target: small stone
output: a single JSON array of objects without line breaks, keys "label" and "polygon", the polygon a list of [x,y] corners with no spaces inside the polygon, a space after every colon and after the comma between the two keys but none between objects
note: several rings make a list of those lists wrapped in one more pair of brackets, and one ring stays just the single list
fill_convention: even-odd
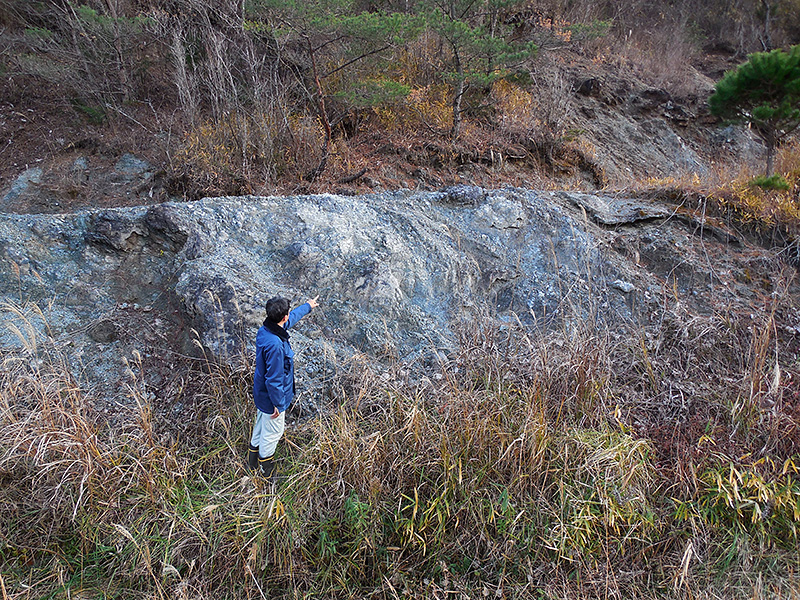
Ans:
[{"label": "small stone", "polygon": [[114,168],[117,172],[131,175],[134,174],[142,174],[151,169],[150,164],[146,161],[139,159],[132,154],[126,153],[119,159]]},{"label": "small stone", "polygon": [[73,174],[79,173],[87,170],[89,167],[88,161],[86,157],[81,156],[74,161],[71,170]]},{"label": "small stone", "polygon": [[632,292],[635,290],[635,286],[632,283],[624,281],[618,279],[614,281],[610,286],[621,291],[627,294]]},{"label": "small stone", "polygon": [[87,333],[92,340],[99,343],[110,343],[119,339],[119,328],[114,322],[108,319],[101,319],[94,323],[88,328]]}]

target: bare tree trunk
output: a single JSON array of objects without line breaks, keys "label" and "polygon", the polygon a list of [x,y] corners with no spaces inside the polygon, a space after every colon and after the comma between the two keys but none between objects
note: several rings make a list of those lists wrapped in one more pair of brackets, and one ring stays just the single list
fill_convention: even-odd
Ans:
[{"label": "bare tree trunk", "polygon": [[317,68],[314,50],[312,46],[310,38],[306,36],[307,47],[312,66],[312,71],[316,87],[317,97],[317,107],[319,114],[325,133],[322,158],[318,166],[304,176],[307,181],[312,182],[318,178],[325,170],[329,153],[330,143],[332,135],[330,122],[327,115],[323,92]]},{"label": "bare tree trunk", "polygon": [[454,57],[457,81],[456,80],[452,106],[453,114],[453,121],[450,134],[453,140],[457,139],[460,132],[462,105],[462,100],[466,86],[463,72],[463,68],[458,51],[454,47]]},{"label": "bare tree trunk", "polygon": [[453,140],[457,139],[460,133],[462,104],[462,100],[465,88],[465,81],[459,77],[454,94],[453,107],[453,121],[451,131],[451,137]]},{"label": "bare tree trunk", "polygon": [[79,39],[79,35],[84,34],[80,29],[80,22],[73,6],[69,4],[69,11],[66,15],[72,22],[69,28],[72,38],[73,46],[76,57],[80,62],[84,73],[87,76],[92,73],[85,55],[81,50]]},{"label": "bare tree trunk", "polygon": [[174,77],[175,84],[177,88],[181,106],[193,125],[195,122],[199,104],[198,100],[196,79],[192,74],[186,60],[185,35],[180,24],[177,29],[172,33],[172,42],[170,46],[175,66]]},{"label": "bare tree trunk", "polygon": [[119,4],[119,0],[106,0],[106,5],[112,22],[113,30],[113,44],[115,55],[116,66],[119,74],[120,82],[122,89],[122,99],[123,103],[130,101],[131,89],[130,79],[125,62],[124,52],[119,24],[120,17]]},{"label": "bare tree trunk", "polygon": [[764,35],[761,41],[764,51],[771,51],[773,48],[773,44],[771,35],[772,13],[772,4],[770,0],[761,0],[761,3],[764,10]]},{"label": "bare tree trunk", "polygon": [[[499,11],[496,6],[491,6],[488,17],[489,27],[488,27],[490,38],[494,39],[496,36],[498,27]],[[486,75],[490,76],[494,69],[494,56],[490,54],[487,58],[487,64]]]},{"label": "bare tree trunk", "polygon": [[776,145],[774,141],[768,140],[766,146],[767,144],[767,159],[766,176],[768,177],[772,176],[774,169],[774,165]]},{"label": "bare tree trunk", "polygon": [[240,30],[244,25],[245,10],[244,12],[245,4],[245,0],[236,0],[236,10],[237,24]]}]

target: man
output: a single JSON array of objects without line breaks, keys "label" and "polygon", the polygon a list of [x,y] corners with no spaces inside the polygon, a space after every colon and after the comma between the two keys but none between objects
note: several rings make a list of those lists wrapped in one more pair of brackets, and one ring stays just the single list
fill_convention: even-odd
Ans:
[{"label": "man", "polygon": [[289,312],[289,300],[276,296],[266,302],[266,318],[257,335],[256,342],[256,355],[253,394],[257,412],[249,447],[248,464],[250,468],[269,478],[274,472],[274,453],[278,442],[283,434],[285,426],[285,414],[294,396],[294,354],[289,343],[289,335],[287,330],[318,305],[318,296]]}]

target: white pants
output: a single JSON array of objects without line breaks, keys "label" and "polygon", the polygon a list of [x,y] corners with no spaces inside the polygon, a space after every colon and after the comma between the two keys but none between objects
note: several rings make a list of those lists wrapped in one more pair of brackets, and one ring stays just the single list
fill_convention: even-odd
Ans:
[{"label": "white pants", "polygon": [[285,412],[280,413],[278,417],[273,419],[271,415],[263,412],[257,409],[250,445],[254,447],[258,447],[260,458],[267,458],[272,456],[275,452],[278,442],[283,435],[285,427]]}]

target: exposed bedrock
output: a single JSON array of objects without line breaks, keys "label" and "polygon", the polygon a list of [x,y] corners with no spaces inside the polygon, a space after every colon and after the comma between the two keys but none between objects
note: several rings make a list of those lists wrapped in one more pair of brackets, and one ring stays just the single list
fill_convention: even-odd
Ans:
[{"label": "exposed bedrock", "polygon": [[545,326],[567,315],[591,315],[614,326],[646,318],[668,287],[701,312],[734,297],[746,302],[748,291],[734,289],[746,270],[763,273],[772,255],[758,248],[742,248],[713,236],[703,237],[685,221],[674,220],[665,206],[637,205],[637,200],[511,189],[491,191],[463,186],[436,192],[400,192],[353,196],[238,197],[59,215],[4,215],[0,222],[0,295],[4,301],[0,349],[34,355],[43,347],[69,347],[76,376],[88,386],[100,386],[112,395],[122,388],[119,364],[136,350],[166,366],[178,355],[205,355],[221,360],[237,360],[249,351],[267,299],[276,293],[289,297],[294,305],[318,294],[322,305],[293,332],[293,344],[306,355],[309,377],[318,366],[313,357],[359,351],[378,360],[414,361],[427,353],[452,347],[458,321],[489,316]]}]

